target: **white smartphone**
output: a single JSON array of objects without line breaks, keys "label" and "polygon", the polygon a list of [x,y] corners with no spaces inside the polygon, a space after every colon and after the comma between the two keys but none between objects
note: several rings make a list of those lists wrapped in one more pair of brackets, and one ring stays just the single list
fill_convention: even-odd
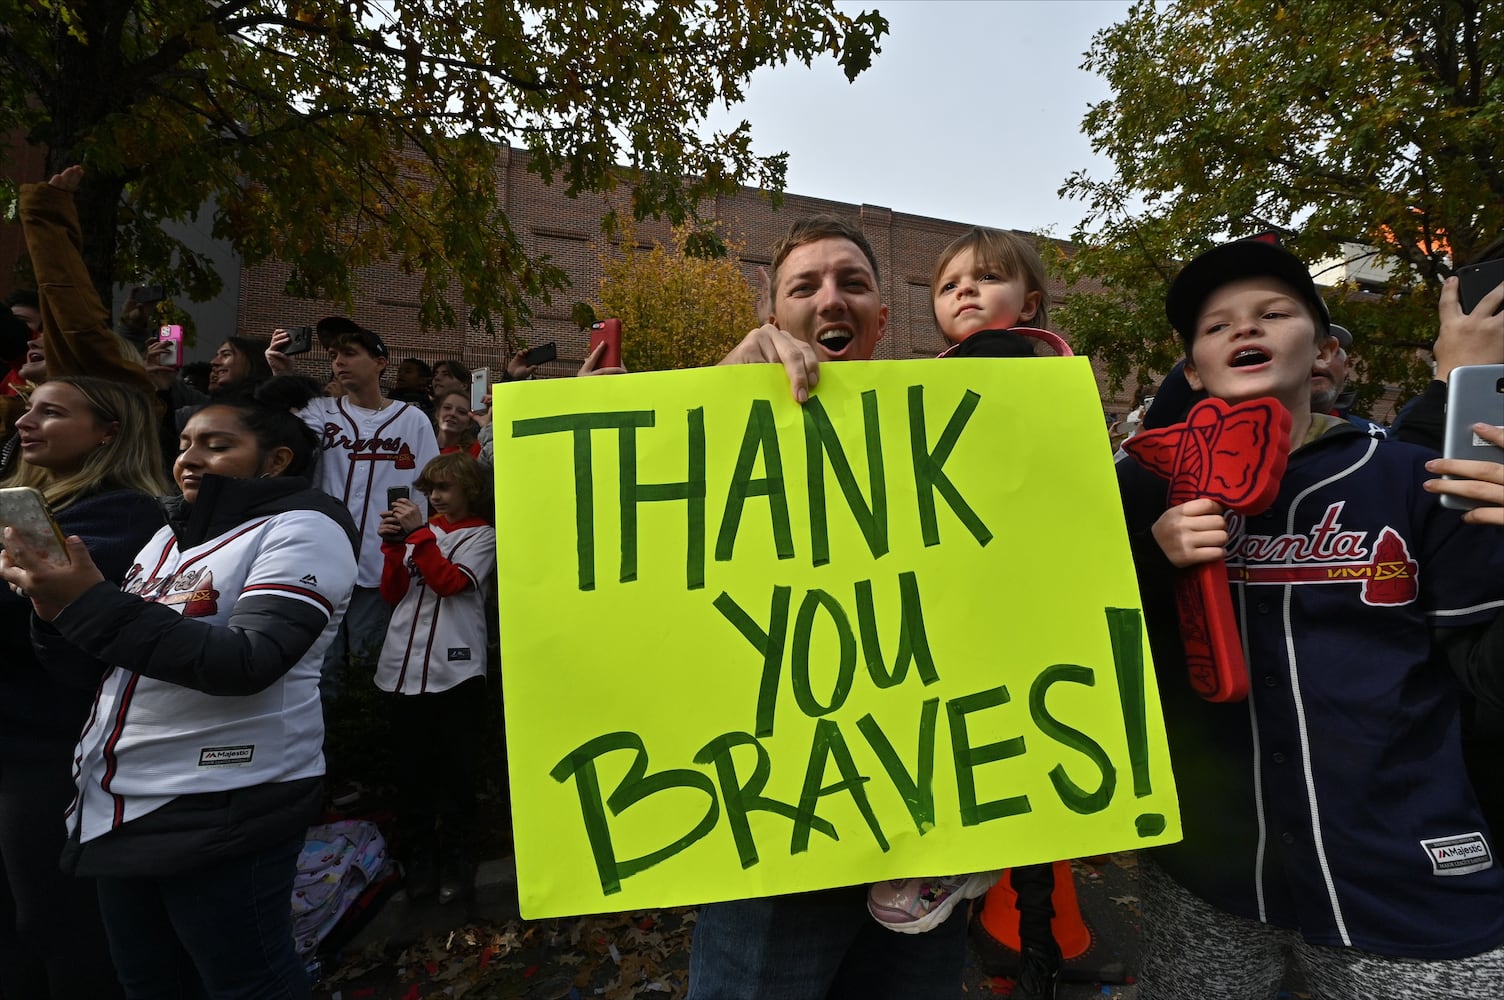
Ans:
[{"label": "white smartphone", "polygon": [[[1504,449],[1485,441],[1474,433],[1473,425],[1480,422],[1504,427],[1504,364],[1462,366],[1453,370],[1449,376],[1443,454],[1445,458],[1499,463],[1504,465]],[[1465,510],[1480,506],[1478,501],[1443,494],[1441,498],[1442,505],[1455,509]]]},{"label": "white smartphone", "polygon": [[471,411],[482,411],[486,410],[485,397],[491,390],[491,382],[489,368],[483,367],[471,371],[470,397]]},{"label": "white smartphone", "polygon": [[53,518],[42,494],[35,489],[27,487],[0,488],[0,526],[14,528],[29,545],[42,547],[54,562],[69,563],[64,534]]}]

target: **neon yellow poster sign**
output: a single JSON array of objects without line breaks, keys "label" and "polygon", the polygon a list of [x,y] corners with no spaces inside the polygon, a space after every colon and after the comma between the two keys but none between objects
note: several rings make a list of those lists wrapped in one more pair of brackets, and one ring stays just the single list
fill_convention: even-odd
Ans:
[{"label": "neon yellow poster sign", "polygon": [[809,404],[794,404],[781,368],[750,366],[505,385],[496,391],[495,440],[501,639],[516,852],[522,913],[529,918],[704,902],[922,875],[970,872],[1178,841],[1178,808],[1099,400],[1086,359],[987,359],[827,364]]}]

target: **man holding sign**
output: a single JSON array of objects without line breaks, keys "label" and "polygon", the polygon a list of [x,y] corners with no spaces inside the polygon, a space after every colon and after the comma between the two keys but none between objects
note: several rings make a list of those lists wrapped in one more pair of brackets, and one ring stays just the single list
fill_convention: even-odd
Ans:
[{"label": "man holding sign", "polygon": [[[1138,595],[1107,456],[1095,383],[1085,359],[955,361],[864,364],[887,327],[874,258],[861,233],[837,219],[799,223],[774,255],[769,323],[748,335],[720,368],[517,385],[497,407],[497,465],[531,470],[528,478],[498,477],[497,506],[506,520],[535,526],[497,554],[520,903],[524,917],[700,904],[689,986],[695,1000],[954,997],[960,993],[966,921],[957,915],[925,935],[892,935],[868,915],[866,884],[945,872],[976,872],[1173,841],[1180,827],[1157,702],[1146,678]],[[1044,533],[1069,504],[1073,530]]]},{"label": "man holding sign", "polygon": [[[807,893],[711,903],[700,907],[691,953],[689,1000],[784,1000],[833,998],[883,998],[923,1000],[959,994],[966,953],[966,907],[959,908],[944,924],[923,935],[895,935],[873,920],[867,908],[867,886],[859,885]],[[721,364],[781,363],[786,369],[795,399],[804,404],[818,382],[820,361],[869,360],[887,328],[888,308],[881,302],[876,257],[861,230],[835,217],[814,217],[796,222],[774,251],[771,270],[772,314],[768,323],[749,333]]]}]

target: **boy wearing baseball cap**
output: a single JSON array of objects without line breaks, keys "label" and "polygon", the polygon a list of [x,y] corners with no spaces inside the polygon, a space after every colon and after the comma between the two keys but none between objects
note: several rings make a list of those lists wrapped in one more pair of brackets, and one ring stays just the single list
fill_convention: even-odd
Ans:
[{"label": "boy wearing baseball cap", "polygon": [[[382,337],[344,316],[329,316],[318,321],[314,329],[320,344],[328,350],[333,378],[345,390],[341,398],[316,397],[298,414],[319,438],[322,450],[314,484],[347,506],[360,532],[357,583],[340,629],[325,658],[320,692],[327,706],[340,700],[349,669],[362,681],[374,676],[391,609],[378,593],[383,562],[378,530],[382,513],[388,510],[389,489],[401,487],[416,501],[413,486],[425,465],[439,454],[433,425],[420,407],[382,396],[380,381],[390,356]],[[290,342],[287,330],[275,330],[265,358],[277,374],[293,371],[293,361],[281,350]]]},{"label": "boy wearing baseball cap", "polygon": [[[1141,1000],[1238,1000],[1275,995],[1292,955],[1317,997],[1480,997],[1504,984],[1504,871],[1464,767],[1459,731],[1460,677],[1481,645],[1504,634],[1492,625],[1504,604],[1504,535],[1464,522],[1424,489],[1426,450],[1371,438],[1340,418],[1311,411],[1312,365],[1335,350],[1327,309],[1302,262],[1275,244],[1245,239],[1217,247],[1187,264],[1170,288],[1165,311],[1186,347],[1185,374],[1192,387],[1232,403],[1271,396],[1291,413],[1291,450],[1277,499],[1268,512],[1244,519],[1204,497],[1167,509],[1167,483],[1134,462],[1119,463],[1119,474],[1180,797],[1185,839],[1154,851],[1141,867],[1144,939]],[[1172,586],[1178,571],[1225,557],[1251,682],[1250,697],[1239,703],[1204,702],[1189,686]]]}]

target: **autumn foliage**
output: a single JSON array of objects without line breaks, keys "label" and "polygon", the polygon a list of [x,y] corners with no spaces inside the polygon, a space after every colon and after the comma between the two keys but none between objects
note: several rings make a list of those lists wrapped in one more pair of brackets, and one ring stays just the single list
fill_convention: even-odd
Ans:
[{"label": "autumn foliage", "polygon": [[1309,263],[1336,258],[1377,265],[1389,275],[1382,287],[1338,287],[1328,296],[1334,318],[1354,331],[1362,395],[1369,399],[1387,384],[1415,389],[1430,377],[1416,348],[1435,339],[1440,283],[1460,265],[1499,252],[1504,208],[1504,4],[1422,0],[1375,5],[1332,0],[1181,0],[1171,3],[1135,3],[1121,22],[1096,34],[1083,66],[1107,80],[1114,96],[1091,107],[1082,124],[1095,150],[1112,161],[1112,177],[1073,174],[1061,192],[1084,203],[1086,219],[1071,236],[1078,252],[1046,263],[1068,283],[1094,282],[1101,292],[1073,295],[1056,314],[1079,351],[1104,360],[1115,384],[1138,372],[1165,372],[1181,352],[1162,310],[1165,292],[1180,263],[1226,239],[1278,229],[1291,249]]},{"label": "autumn foliage", "polygon": [[700,232],[687,226],[674,228],[668,247],[657,241],[643,247],[629,230],[604,256],[598,315],[620,318],[623,325],[623,361],[631,371],[665,370],[707,366],[717,363],[749,331],[758,325],[754,305],[754,291],[735,260],[743,246],[732,242],[723,245],[726,252],[716,256],[693,252],[705,244]]},{"label": "autumn foliage", "polygon": [[[0,132],[46,148],[46,172],[83,162],[89,175],[77,197],[87,266],[105,302],[115,280],[164,285],[169,295],[204,300],[223,288],[213,260],[162,224],[191,222],[227,242],[247,266],[275,258],[289,265],[288,295],[353,302],[363,268],[384,261],[420,278],[418,322],[425,329],[470,325],[504,332],[528,325],[535,304],[564,287],[566,279],[510,223],[496,168],[511,146],[528,149],[527,167],[569,196],[618,193],[625,218],[695,222],[700,204],[746,184],[777,192],[784,184],[786,155],[754,153],[750,124],[714,131],[704,125],[713,109],[736,105],[759,68],[832,60],[852,79],[869,67],[888,24],[879,14],[820,0],[704,4],[698,0],[456,3],[398,0],[0,0]],[[0,212],[15,194],[0,183]]]}]

